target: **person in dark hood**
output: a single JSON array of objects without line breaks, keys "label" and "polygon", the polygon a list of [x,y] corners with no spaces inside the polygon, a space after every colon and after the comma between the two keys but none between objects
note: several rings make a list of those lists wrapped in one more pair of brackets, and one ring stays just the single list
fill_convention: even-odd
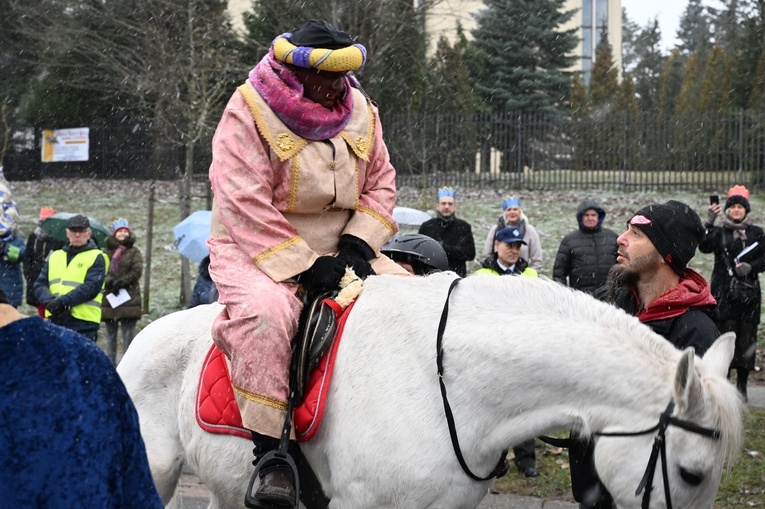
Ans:
[{"label": "person in dark hood", "polygon": [[109,264],[107,255],[100,250],[93,239],[89,221],[86,216],[77,214],[68,220],[66,230],[68,242],[64,247],[51,253],[35,283],[35,297],[46,309],[46,317],[52,323],[70,329],[96,341],[101,320],[102,291]]},{"label": "person in dark hood", "polygon": [[[693,347],[697,355],[702,356],[720,335],[711,315],[717,304],[704,277],[686,265],[693,257],[700,242],[704,239],[705,229],[697,213],[680,201],[671,200],[665,203],[649,205],[636,212],[628,222],[627,230],[617,238],[618,246],[617,264],[610,269],[606,284],[594,295],[636,317],[679,349]],[[612,499],[597,475],[594,465],[594,442],[587,440],[574,440],[569,451],[573,495],[582,508],[610,509],[613,505]]]},{"label": "person in dark hood", "polygon": [[607,213],[593,200],[585,199],[579,205],[576,216],[579,228],[567,234],[562,240],[555,258],[553,273],[553,279],[557,282],[587,293],[592,294],[605,283],[609,271],[616,262],[617,252],[617,234],[613,231],[602,226]]},{"label": "person in dark hood", "polygon": [[[737,185],[729,190],[724,210],[717,204],[710,204],[706,224],[706,236],[699,246],[701,252],[714,254],[714,264],[711,280],[712,293],[719,303],[716,313],[716,324],[722,332],[736,332],[736,347],[730,368],[736,370],[736,383],[738,389],[746,401],[749,372],[754,369],[757,343],[757,333],[761,311],[761,290],[759,282],[759,273],[765,271],[765,259],[762,255],[762,248],[765,243],[765,234],[762,228],[753,224],[750,214],[749,192],[746,187]],[[714,226],[716,216],[722,216],[722,226]]]},{"label": "person in dark hood", "polygon": [[437,217],[424,222],[420,227],[418,233],[430,237],[439,242],[446,252],[449,264],[449,269],[455,272],[462,277],[466,276],[467,271],[466,262],[475,258],[475,245],[470,224],[456,217],[456,209],[457,209],[455,192],[452,188],[444,187],[438,191],[438,202],[436,206]]}]

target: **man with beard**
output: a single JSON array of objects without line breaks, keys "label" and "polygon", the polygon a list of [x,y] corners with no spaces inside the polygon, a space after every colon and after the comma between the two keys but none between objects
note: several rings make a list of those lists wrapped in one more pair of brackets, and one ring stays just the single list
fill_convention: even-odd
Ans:
[{"label": "man with beard", "polygon": [[[711,312],[717,305],[707,282],[699,273],[687,266],[705,235],[705,229],[697,213],[684,203],[670,199],[667,203],[650,205],[641,209],[628,221],[627,230],[617,238],[618,247],[617,264],[610,270],[606,285],[595,295],[636,317],[679,349],[693,347],[698,355],[702,356],[720,334],[711,317]],[[594,445],[593,441],[573,440],[569,451],[573,493],[581,508],[610,509],[613,505],[612,498],[598,478],[594,465]]]},{"label": "man with beard", "polygon": [[456,217],[456,208],[455,192],[452,188],[444,187],[438,191],[438,202],[436,207],[437,217],[424,222],[420,227],[418,233],[430,237],[439,242],[446,252],[450,270],[455,272],[462,277],[466,277],[466,262],[475,258],[475,245],[470,224]]}]

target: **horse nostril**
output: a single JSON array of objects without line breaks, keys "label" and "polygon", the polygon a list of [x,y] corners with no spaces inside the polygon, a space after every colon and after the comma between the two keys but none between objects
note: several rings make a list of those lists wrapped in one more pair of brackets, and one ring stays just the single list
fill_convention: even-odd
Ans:
[{"label": "horse nostril", "polygon": [[698,486],[703,482],[704,478],[703,474],[696,472],[689,471],[682,467],[680,467],[680,475],[683,480],[687,483],[693,486]]}]

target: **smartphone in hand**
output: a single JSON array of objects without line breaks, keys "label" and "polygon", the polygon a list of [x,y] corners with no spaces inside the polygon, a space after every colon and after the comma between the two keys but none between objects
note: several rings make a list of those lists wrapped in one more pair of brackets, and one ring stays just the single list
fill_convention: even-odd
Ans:
[{"label": "smartphone in hand", "polygon": [[717,195],[710,195],[709,199],[710,201],[710,205],[719,204],[719,196]]}]

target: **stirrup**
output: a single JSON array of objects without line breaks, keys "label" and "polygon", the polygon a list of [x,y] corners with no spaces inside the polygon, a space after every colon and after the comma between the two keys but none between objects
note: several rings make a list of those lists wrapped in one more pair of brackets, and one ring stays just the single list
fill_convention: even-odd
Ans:
[{"label": "stirrup", "polygon": [[269,502],[260,501],[253,496],[253,489],[255,482],[259,477],[260,471],[266,469],[271,469],[277,467],[289,467],[292,473],[295,491],[295,503],[292,509],[299,509],[300,501],[300,484],[297,467],[292,457],[287,453],[283,453],[278,450],[272,450],[263,455],[258,462],[248,484],[244,503],[246,508],[253,509],[280,509],[285,506],[277,506]]}]

